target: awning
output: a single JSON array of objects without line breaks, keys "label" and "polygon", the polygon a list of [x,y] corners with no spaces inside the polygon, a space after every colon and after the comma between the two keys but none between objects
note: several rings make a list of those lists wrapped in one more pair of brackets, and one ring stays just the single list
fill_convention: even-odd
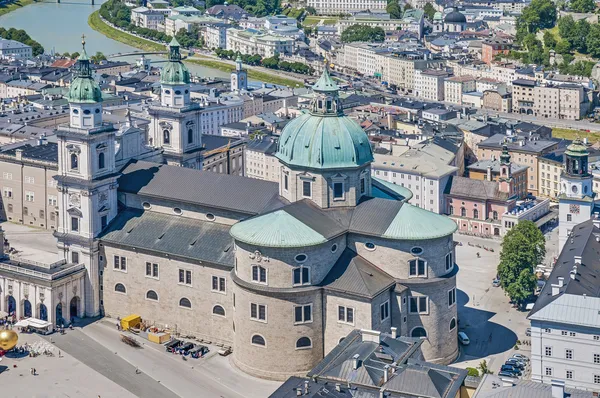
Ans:
[{"label": "awning", "polygon": [[13,326],[22,327],[30,327],[38,329],[44,329],[52,326],[52,323],[35,318],[29,318],[21,320],[20,320]]}]

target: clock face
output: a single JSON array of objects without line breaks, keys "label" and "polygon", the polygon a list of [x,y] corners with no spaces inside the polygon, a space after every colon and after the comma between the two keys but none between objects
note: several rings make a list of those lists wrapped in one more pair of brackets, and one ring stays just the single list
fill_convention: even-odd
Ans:
[{"label": "clock face", "polygon": [[576,204],[573,204],[569,205],[569,213],[574,214],[579,214],[580,212],[580,206]]},{"label": "clock face", "polygon": [[80,207],[80,196],[77,194],[70,194],[69,197],[69,205],[72,206],[76,207]]}]

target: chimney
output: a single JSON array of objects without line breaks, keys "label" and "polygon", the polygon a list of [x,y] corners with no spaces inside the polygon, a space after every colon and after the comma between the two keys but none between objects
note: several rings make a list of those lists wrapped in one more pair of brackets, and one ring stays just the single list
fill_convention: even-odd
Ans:
[{"label": "chimney", "polygon": [[488,181],[492,181],[492,170],[491,166],[488,166],[487,169],[487,179]]},{"label": "chimney", "polygon": [[385,388],[381,388],[379,391],[379,398],[385,398]]},{"label": "chimney", "polygon": [[15,152],[16,159],[18,160],[22,160],[23,150],[21,149],[17,149]]},{"label": "chimney", "polygon": [[393,339],[396,339],[397,337],[397,327],[391,327],[391,335]]},{"label": "chimney", "polygon": [[389,378],[389,371],[390,367],[389,365],[385,365],[384,367],[383,380],[384,383],[387,383]]},{"label": "chimney", "polygon": [[563,287],[564,285],[564,277],[558,277],[558,287]]},{"label": "chimney", "polygon": [[353,369],[356,370],[358,369],[359,365],[359,354],[355,354],[352,359],[353,359]]},{"label": "chimney", "polygon": [[304,385],[304,394],[307,395],[308,395],[309,391],[309,381],[307,380],[305,380]]},{"label": "chimney", "polygon": [[552,295],[553,297],[559,294],[559,285],[554,284],[550,285],[552,286]]},{"label": "chimney", "polygon": [[363,329],[361,330],[362,340],[364,342],[371,342],[380,343],[381,341],[381,332],[377,331]]},{"label": "chimney", "polygon": [[564,398],[565,393],[564,388],[565,390],[565,383],[564,381],[556,380],[551,380],[552,388],[552,398]]},{"label": "chimney", "polygon": [[302,396],[302,390],[301,388],[297,388],[296,391],[296,396]]},{"label": "chimney", "polygon": [[335,385],[335,389],[337,392],[341,392],[341,385],[340,383],[336,383]]}]

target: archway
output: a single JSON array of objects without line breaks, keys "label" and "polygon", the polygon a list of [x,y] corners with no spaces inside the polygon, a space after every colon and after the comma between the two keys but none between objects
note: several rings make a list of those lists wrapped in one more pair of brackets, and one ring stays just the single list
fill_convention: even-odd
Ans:
[{"label": "archway", "polygon": [[63,314],[62,303],[58,303],[56,307],[55,315],[55,321],[57,326],[64,325]]},{"label": "archway", "polygon": [[527,111],[527,115],[533,115],[533,110],[532,109],[528,109]]},{"label": "archway", "polygon": [[46,305],[42,304],[39,305],[38,318],[45,321],[49,320],[48,319],[48,316],[47,309]]},{"label": "archway", "polygon": [[24,300],[23,303],[23,317],[28,318],[32,317],[33,315],[31,302],[28,300]]},{"label": "archway", "polygon": [[7,311],[9,315],[12,315],[16,313],[16,301],[13,296],[7,296],[6,301],[7,299]]},{"label": "archway", "polygon": [[71,320],[75,317],[79,317],[79,311],[80,299],[77,295],[71,299],[69,309],[69,313]]}]

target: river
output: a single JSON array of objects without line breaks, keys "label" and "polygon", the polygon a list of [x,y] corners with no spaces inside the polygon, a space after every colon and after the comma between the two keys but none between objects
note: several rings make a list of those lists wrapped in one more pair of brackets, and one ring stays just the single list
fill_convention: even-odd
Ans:
[{"label": "river", "polygon": [[[53,50],[58,53],[81,51],[81,35],[86,35],[86,47],[88,54],[92,55],[99,51],[106,55],[140,50],[109,38],[90,28],[87,22],[89,15],[100,7],[105,0],[95,0],[95,5],[91,6],[91,0],[68,0],[60,3],[52,2],[38,2],[11,12],[0,17],[0,26],[7,29],[12,27],[25,30],[31,37],[42,45],[48,53]],[[193,64],[186,64],[192,74],[208,77],[228,77],[229,73]],[[127,59],[131,63],[133,58],[115,58],[115,60]],[[157,55],[148,56],[154,60],[159,60]]]}]

